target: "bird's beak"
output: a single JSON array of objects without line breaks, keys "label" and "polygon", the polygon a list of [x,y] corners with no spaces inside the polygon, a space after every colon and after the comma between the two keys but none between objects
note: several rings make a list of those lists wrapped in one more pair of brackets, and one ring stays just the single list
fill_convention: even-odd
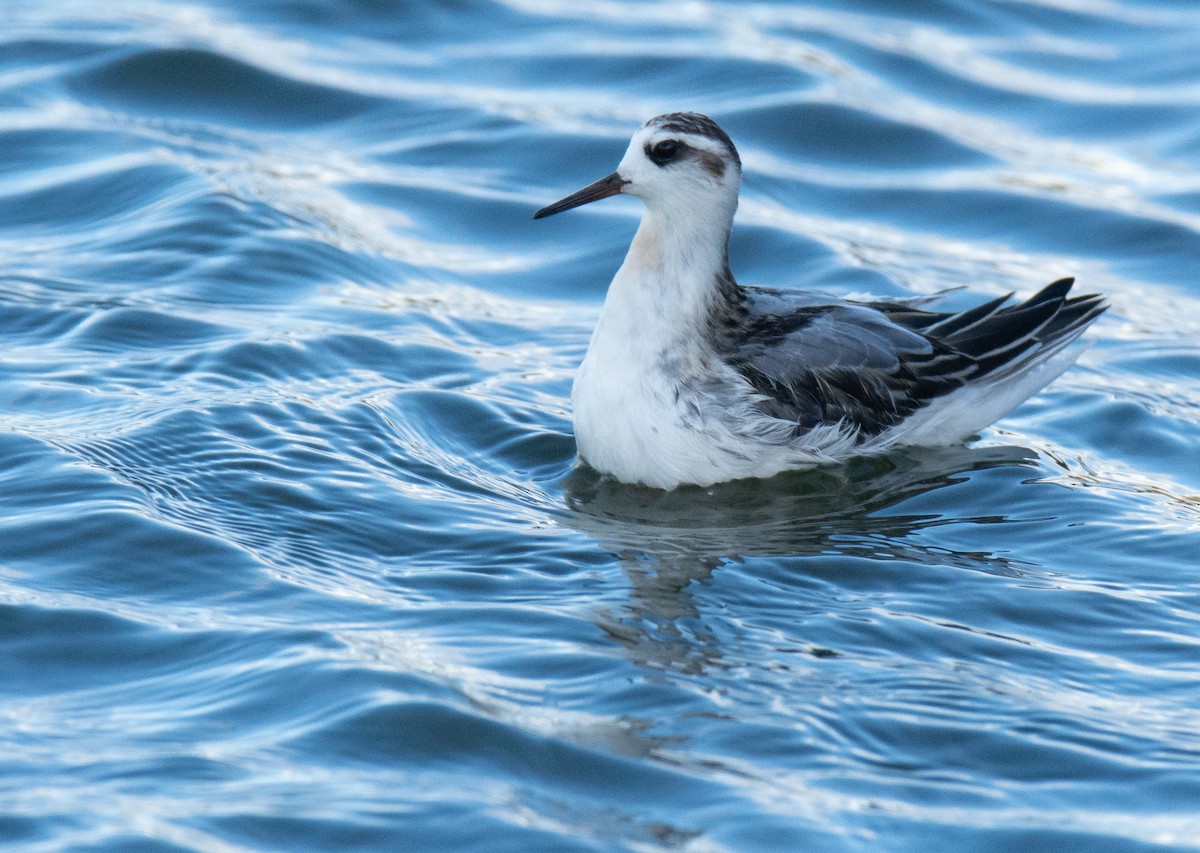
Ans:
[{"label": "bird's beak", "polygon": [[533,219],[540,219],[575,207],[620,193],[629,182],[621,177],[617,172],[613,173],[554,203],[542,208],[533,214]]}]

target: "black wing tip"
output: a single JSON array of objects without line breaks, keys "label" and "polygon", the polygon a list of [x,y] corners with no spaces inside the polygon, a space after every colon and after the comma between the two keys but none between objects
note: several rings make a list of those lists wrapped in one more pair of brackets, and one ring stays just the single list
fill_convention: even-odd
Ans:
[{"label": "black wing tip", "polygon": [[1104,296],[1097,293],[1088,293],[1067,297],[1076,281],[1075,277],[1067,276],[1056,280],[1039,291],[1024,304],[1036,304],[1057,299],[1062,301],[1066,305],[1081,305],[1085,302],[1101,305],[1101,310],[1107,310],[1108,304]]},{"label": "black wing tip", "polygon": [[946,338],[948,344],[978,360],[979,375],[986,375],[1006,364],[1019,362],[1022,354],[1036,346],[1051,351],[1058,350],[1080,336],[1109,306],[1100,294],[1087,294],[1071,297],[1069,293],[1076,279],[1065,277],[1052,282],[1024,301],[989,315],[985,319]]},{"label": "black wing tip", "polygon": [[1052,301],[1058,303],[1057,320],[1061,318],[1061,322],[1056,323],[1056,331],[1064,329],[1069,326],[1082,328],[1092,322],[1110,307],[1108,302],[1102,294],[1088,293],[1070,296],[1070,291],[1075,281],[1075,277],[1064,277],[1053,282],[1034,295],[1024,304],[1029,305]]},{"label": "black wing tip", "polygon": [[1063,277],[1052,282],[1044,287],[1027,300],[1025,305],[1035,305],[1051,301],[1061,301],[1065,299],[1075,283],[1075,277]]}]

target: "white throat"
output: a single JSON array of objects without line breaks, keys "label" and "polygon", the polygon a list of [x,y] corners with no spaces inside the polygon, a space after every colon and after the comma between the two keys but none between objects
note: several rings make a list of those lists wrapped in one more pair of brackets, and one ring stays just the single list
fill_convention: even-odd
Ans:
[{"label": "white throat", "polygon": [[715,207],[711,202],[702,206],[673,205],[668,209],[650,200],[622,265],[609,288],[597,332],[609,333],[652,346],[678,345],[681,339],[699,334],[707,323],[716,301],[722,298],[721,282],[728,280],[727,247],[734,210]]}]

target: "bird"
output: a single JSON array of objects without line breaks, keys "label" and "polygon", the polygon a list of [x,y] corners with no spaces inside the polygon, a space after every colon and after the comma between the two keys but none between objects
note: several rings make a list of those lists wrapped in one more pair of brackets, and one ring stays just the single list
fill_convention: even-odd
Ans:
[{"label": "bird", "polygon": [[672,112],[649,119],[634,134],[615,172],[533,213],[536,220],[620,193],[640,197],[645,210],[623,262],[612,281],[571,392],[577,456],[596,471],[619,481],[666,490],[774,475],[906,446],[948,446],[966,442],[1056,378],[1074,362],[1082,347],[1070,345],[1108,308],[1101,295],[1070,296],[1074,278],[1060,278],[1020,303],[1005,295],[961,311],[931,310],[928,298],[854,299],[813,291],[739,285],[728,266],[728,244],[742,179],[742,161],[729,135],[711,118],[695,112]]}]

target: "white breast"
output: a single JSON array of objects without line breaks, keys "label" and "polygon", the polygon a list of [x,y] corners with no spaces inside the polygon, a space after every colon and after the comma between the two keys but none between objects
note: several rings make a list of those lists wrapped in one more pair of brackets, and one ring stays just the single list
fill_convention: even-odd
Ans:
[{"label": "white breast", "polygon": [[790,439],[791,424],[758,413],[753,391],[736,372],[721,361],[694,326],[681,336],[678,316],[662,316],[662,299],[649,299],[634,273],[624,267],[613,283],[584,360],[576,376],[572,396],[578,453],[587,464],[620,480],[669,489],[684,483],[702,485],[745,477],[764,477],[825,458],[820,452],[801,449]]}]

